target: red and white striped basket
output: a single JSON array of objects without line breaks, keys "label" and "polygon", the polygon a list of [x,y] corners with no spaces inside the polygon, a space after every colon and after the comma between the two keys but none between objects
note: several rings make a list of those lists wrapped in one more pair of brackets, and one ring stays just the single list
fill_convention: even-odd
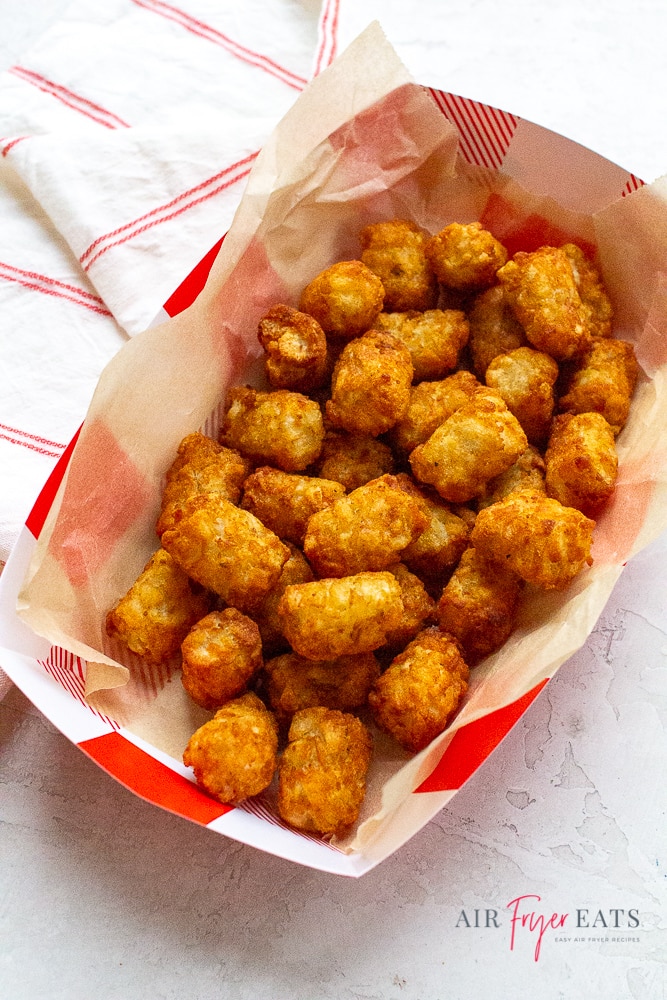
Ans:
[{"label": "red and white striped basket", "polygon": [[[272,811],[269,799],[262,796],[238,808],[219,804],[198,789],[189,768],[139,737],[112,718],[95,710],[84,698],[85,660],[34,635],[16,613],[16,601],[33,552],[77,442],[75,438],[62,456],[35,503],[0,580],[0,663],[14,682],[45,716],[70,740],[116,780],[147,801],[226,836],[304,865],[338,874],[357,877],[372,869],[428,822],[489,757],[547,683],[546,678],[512,702],[459,728],[432,769],[394,812],[379,844],[373,842],[362,852],[347,853],[318,838],[306,836],[284,826]],[[642,183],[636,177],[570,142],[497,109],[452,94],[430,90],[437,107],[457,129],[460,138],[459,155],[460,162],[501,171],[511,155],[513,176],[526,184],[542,145],[553,158],[560,148],[572,171],[589,170],[592,162],[601,167],[593,179],[594,197],[602,203],[635,191]],[[210,249],[168,300],[159,319],[176,316],[189,306],[201,291],[223,240]],[[549,229],[544,219],[534,218],[532,238],[539,244]],[[521,160],[521,145],[531,144],[531,157]],[[489,212],[502,212],[502,204],[492,202]],[[524,226],[523,241],[531,228]]]}]

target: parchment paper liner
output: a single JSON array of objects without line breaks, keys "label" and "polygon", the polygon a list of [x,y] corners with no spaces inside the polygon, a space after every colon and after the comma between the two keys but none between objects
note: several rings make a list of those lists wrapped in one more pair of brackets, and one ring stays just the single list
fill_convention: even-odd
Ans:
[{"label": "parchment paper liner", "polygon": [[[627,172],[532,124],[518,122],[500,171],[471,164],[458,154],[458,135],[426,90],[414,82],[374,23],[299,97],[258,158],[236,216],[202,294],[187,312],[132,339],[102,374],[66,475],[41,536],[18,601],[19,615],[39,634],[87,660],[86,695],[92,705],[178,760],[189,735],[208,715],[193,705],[169,670],[153,671],[113,646],[103,633],[105,613],[129,587],[157,545],[154,529],[164,474],[182,437],[198,427],[216,433],[216,416],[228,385],[246,380],[259,351],[255,332],[260,316],[277,300],[295,304],[301,289],[314,274],[335,260],[358,257],[357,232],[369,221],[406,216],[433,233],[452,220],[482,219],[511,249],[573,239],[596,254],[616,310],[615,336],[634,341],[643,372],[629,422],[618,440],[620,468],[616,495],[597,523],[593,563],[564,594],[528,591],[516,632],[503,648],[475,669],[467,700],[450,729],[420,754],[412,758],[380,736],[358,829],[340,846],[350,853],[387,833],[393,811],[432,770],[457,728],[517,699],[553,673],[586,641],[626,561],[667,527],[667,444],[662,429],[667,426],[667,207],[664,180],[621,197]],[[601,175],[614,197],[601,200]],[[569,179],[566,149],[576,167]]]}]

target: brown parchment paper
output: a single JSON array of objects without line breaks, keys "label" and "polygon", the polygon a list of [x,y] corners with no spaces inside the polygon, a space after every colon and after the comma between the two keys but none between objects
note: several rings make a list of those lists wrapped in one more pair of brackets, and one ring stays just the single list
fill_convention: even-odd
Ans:
[{"label": "brown parchment paper", "polygon": [[[232,383],[253,380],[253,364],[259,356],[257,321],[277,301],[295,304],[304,285],[330,262],[359,256],[358,231],[370,221],[407,216],[432,233],[452,221],[481,220],[514,249],[540,237],[578,241],[596,255],[616,311],[615,336],[633,341],[643,371],[628,424],[618,439],[619,475],[616,493],[597,524],[592,563],[565,593],[527,592],[517,630],[503,648],[474,669],[468,697],[451,728],[414,758],[378,735],[365,804],[357,829],[340,847],[353,852],[381,838],[398,806],[431,771],[457,728],[517,699],[553,673],[587,639],[626,561],[667,527],[667,184],[662,180],[621,197],[628,172],[530,123],[519,123],[500,170],[474,165],[459,154],[457,133],[425,89],[413,81],[374,23],[300,96],[258,157],[237,213],[202,294],[185,313],[132,339],[102,374],[64,480],[39,540],[18,601],[18,612],[34,631],[87,660],[86,695],[91,703],[158,748],[178,758],[194,729],[208,716],[189,701],[174,669],[153,670],[113,645],[104,634],[105,613],[128,588],[158,544],[154,530],[164,475],[183,436],[200,427],[215,435],[224,394]],[[575,166],[568,177],[568,150]]]}]

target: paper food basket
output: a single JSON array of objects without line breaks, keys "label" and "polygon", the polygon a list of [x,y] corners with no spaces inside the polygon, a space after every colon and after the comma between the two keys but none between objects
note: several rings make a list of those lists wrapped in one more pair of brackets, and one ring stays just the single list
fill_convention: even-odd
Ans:
[{"label": "paper food basket", "polygon": [[[202,249],[202,262],[172,295],[155,325],[128,343],[104,369],[85,421],[38,498],[0,581],[0,662],[14,682],[59,730],[119,782],[154,804],[229,837],[306,866],[358,877],[389,856],[427,823],[485,761],[563,662],[585,643],[627,560],[667,528],[667,391],[667,187],[660,181],[646,186],[631,173],[567,139],[498,109],[414,83],[374,23],[300,96],[259,155],[232,226],[220,245]],[[451,221],[481,220],[511,251],[576,241],[599,265],[615,309],[615,335],[633,342],[642,371],[629,422],[618,439],[619,473],[617,491],[597,523],[592,563],[565,593],[534,594],[524,603],[517,629],[505,646],[474,669],[466,701],[449,729],[415,757],[378,738],[361,819],[347,839],[335,844],[288,829],[276,816],[270,792],[232,808],[200,792],[180,755],[192,732],[208,715],[189,702],[175,670],[151,668],[114,647],[104,634],[104,614],[133,581],[157,545],[154,530],[164,474],[182,437],[198,428],[215,435],[226,388],[247,378],[258,356],[257,321],[274,302],[296,303],[301,288],[330,262],[359,256],[358,233],[367,222],[406,216],[433,233]]]}]

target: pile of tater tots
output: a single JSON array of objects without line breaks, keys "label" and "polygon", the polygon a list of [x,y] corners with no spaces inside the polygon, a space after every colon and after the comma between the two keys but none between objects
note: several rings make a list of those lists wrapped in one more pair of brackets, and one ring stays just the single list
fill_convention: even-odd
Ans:
[{"label": "pile of tater tots", "polygon": [[258,323],[268,390],[239,386],[229,391],[218,441],[196,431],[182,441],[167,476],[156,530],[160,545],[137,580],[107,616],[107,632],[150,663],[182,662],[182,686],[212,717],[193,734],[182,757],[203,790],[225,803],[237,803],[274,785],[279,818],[294,828],[325,836],[345,836],[360,815],[375,732],[382,731],[410,753],[420,751],[448,727],[466,692],[471,670],[508,639],[527,588],[564,589],[589,562],[596,513],[611,498],[617,474],[616,438],[627,418],[638,371],[632,345],[612,336],[612,309],[596,267],[574,243],[510,254],[479,222],[450,224],[431,236],[406,219],[369,224],[360,233],[358,259],[338,262],[312,278],[295,306],[277,302]]}]

